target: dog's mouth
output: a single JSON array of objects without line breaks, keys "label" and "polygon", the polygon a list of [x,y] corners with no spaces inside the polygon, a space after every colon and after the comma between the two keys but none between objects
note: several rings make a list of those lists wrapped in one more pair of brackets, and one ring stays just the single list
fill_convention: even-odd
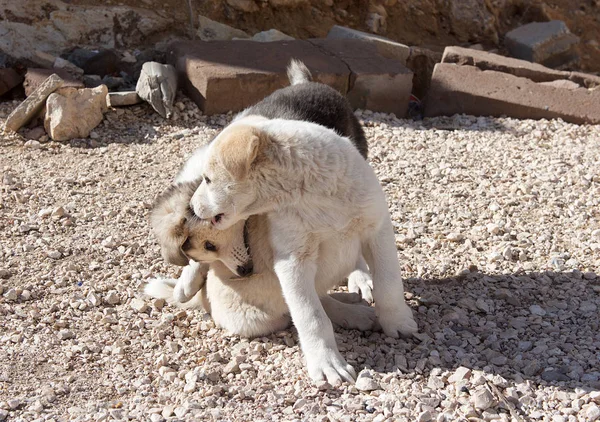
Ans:
[{"label": "dog's mouth", "polygon": [[221,222],[225,214],[221,213],[219,214],[218,214],[211,219],[211,223],[216,226],[217,225]]}]

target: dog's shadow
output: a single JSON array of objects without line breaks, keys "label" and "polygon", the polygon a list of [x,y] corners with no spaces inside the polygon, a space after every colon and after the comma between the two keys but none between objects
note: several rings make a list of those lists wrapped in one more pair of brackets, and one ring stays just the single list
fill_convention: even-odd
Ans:
[{"label": "dog's shadow", "polygon": [[600,306],[600,278],[579,273],[558,273],[552,272],[499,275],[490,275],[474,272],[463,278],[433,279],[408,279],[405,284],[419,329],[417,337],[409,339],[392,339],[381,333],[362,333],[350,330],[336,329],[338,344],[349,362],[359,369],[368,368],[381,373],[403,372],[429,377],[436,367],[435,374],[447,372],[452,373],[461,367],[501,376],[505,379],[519,381],[528,379],[536,384],[553,385],[562,390],[572,391],[576,388],[591,390],[600,388],[598,361],[600,350],[599,322],[597,310]]}]

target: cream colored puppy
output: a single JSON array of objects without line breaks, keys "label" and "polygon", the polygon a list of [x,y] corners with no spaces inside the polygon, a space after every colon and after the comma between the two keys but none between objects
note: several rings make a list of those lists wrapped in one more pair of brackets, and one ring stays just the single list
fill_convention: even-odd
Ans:
[{"label": "cream colored puppy", "polygon": [[412,334],[418,331],[410,307],[406,304],[392,226],[384,193],[374,172],[349,140],[322,126],[306,122],[248,116],[238,120],[222,131],[206,150],[203,180],[189,203],[198,217],[210,220],[216,228],[224,230],[252,215],[265,214],[270,226],[270,241],[274,257],[274,269],[300,338],[310,376],[315,380],[327,379],[332,385],[344,380],[353,381],[356,372],[345,361],[338,351],[331,324],[320,302],[316,287],[320,282],[320,269],[336,270],[337,262],[325,253],[342,239],[343,254],[357,262],[360,256],[361,246],[373,277],[373,293],[379,322],[386,334],[392,337]]}]

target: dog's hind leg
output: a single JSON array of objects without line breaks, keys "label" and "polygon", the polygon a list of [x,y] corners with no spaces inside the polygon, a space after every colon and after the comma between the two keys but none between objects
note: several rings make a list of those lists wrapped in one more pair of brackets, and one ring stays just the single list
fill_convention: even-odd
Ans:
[{"label": "dog's hind leg", "polygon": [[205,284],[209,268],[209,265],[190,260],[190,263],[183,270],[174,288],[173,297],[178,303],[186,303],[194,297],[198,291],[200,291]]},{"label": "dog's hind leg", "polygon": [[373,277],[373,291],[376,313],[383,330],[388,336],[396,338],[400,335],[410,335],[416,333],[418,328],[413,316],[411,308],[407,304],[404,297],[404,290],[398,258],[392,224],[387,211],[384,220],[378,229],[373,232],[363,241],[362,250]]},{"label": "dog's hind leg", "polygon": [[358,304],[343,303],[328,295],[320,297],[321,303],[328,317],[331,319],[332,323],[346,329],[356,329],[361,331],[374,330],[377,328],[377,320],[374,308]]},{"label": "dog's hind leg", "polygon": [[372,293],[373,285],[370,273],[364,258],[361,253],[358,258],[356,268],[348,277],[348,291],[354,293],[360,293],[363,299],[364,299],[369,303],[373,303],[373,298]]}]

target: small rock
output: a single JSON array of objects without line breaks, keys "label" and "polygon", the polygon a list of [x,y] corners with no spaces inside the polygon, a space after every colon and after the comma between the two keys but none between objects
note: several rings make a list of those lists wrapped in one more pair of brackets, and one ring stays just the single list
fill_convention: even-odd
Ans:
[{"label": "small rock", "polygon": [[471,375],[471,371],[469,368],[463,367],[461,366],[455,370],[454,374],[449,377],[448,380],[449,383],[457,383],[464,380],[468,379]]},{"label": "small rock", "polygon": [[12,273],[8,270],[4,269],[0,269],[0,279],[8,279],[11,277]]},{"label": "small rock", "polygon": [[546,312],[541,306],[537,305],[531,305],[529,309],[532,315],[545,316],[546,314]]},{"label": "small rock", "polygon": [[109,92],[108,97],[108,106],[113,107],[117,107],[128,106],[138,104],[143,101],[138,95],[136,91],[124,91],[122,92]]},{"label": "small rock", "polygon": [[587,408],[586,413],[586,420],[590,421],[591,422],[600,419],[600,407],[594,404],[592,404]]},{"label": "small rock", "polygon": [[146,101],[164,118],[170,118],[173,113],[173,105],[177,90],[177,74],[175,68],[171,65],[165,65],[155,62],[146,62],[143,66],[136,87],[136,92],[140,98]]},{"label": "small rock", "polygon": [[104,300],[107,304],[111,305],[115,305],[120,303],[120,298],[116,291],[111,291],[105,296]]},{"label": "small rock", "polygon": [[471,400],[475,408],[481,410],[486,410],[493,406],[495,402],[493,394],[486,388],[478,391],[473,394]]},{"label": "small rock", "polygon": [[4,409],[0,409],[0,421],[5,421],[8,416],[8,411]]},{"label": "small rock", "polygon": [[62,253],[56,250],[52,250],[47,253],[47,256],[53,259],[57,260],[61,258],[62,258]]},{"label": "small rock", "polygon": [[69,330],[65,329],[61,330],[60,330],[58,334],[59,339],[64,340],[75,338],[75,336],[73,332]]},{"label": "small rock", "polygon": [[417,418],[417,422],[429,422],[433,420],[432,415],[430,411],[428,410],[424,410],[426,411],[421,412]]},{"label": "small rock", "polygon": [[11,399],[7,401],[8,406],[11,410],[15,410],[21,406],[21,401],[18,399]]},{"label": "small rock", "polygon": [[131,307],[138,312],[142,313],[146,311],[148,308],[147,304],[141,299],[137,298],[133,298],[131,302]]},{"label": "small rock", "polygon": [[370,391],[377,390],[381,388],[379,384],[372,377],[371,373],[367,371],[362,371],[358,376],[355,385],[356,389],[360,391]]},{"label": "small rock", "polygon": [[4,292],[4,297],[9,301],[16,301],[18,297],[18,295],[16,289],[12,288],[5,293]]},{"label": "small rock", "polygon": [[566,375],[558,371],[551,369],[547,369],[542,372],[541,377],[544,380],[549,382],[568,381],[571,379]]},{"label": "small rock", "polygon": [[238,363],[235,359],[233,360],[232,360],[225,366],[224,371],[225,374],[234,373],[238,373],[240,372],[240,368]]},{"label": "small rock", "polygon": [[333,387],[327,381],[321,380],[322,381],[317,381],[316,386],[319,391],[327,391],[331,389]]},{"label": "small rock", "polygon": [[450,232],[446,237],[447,240],[451,242],[458,242],[462,241],[464,237],[462,234],[454,232]]},{"label": "small rock", "polygon": [[39,141],[35,140],[29,140],[23,145],[27,148],[32,149],[40,149],[41,147],[41,145]]}]

